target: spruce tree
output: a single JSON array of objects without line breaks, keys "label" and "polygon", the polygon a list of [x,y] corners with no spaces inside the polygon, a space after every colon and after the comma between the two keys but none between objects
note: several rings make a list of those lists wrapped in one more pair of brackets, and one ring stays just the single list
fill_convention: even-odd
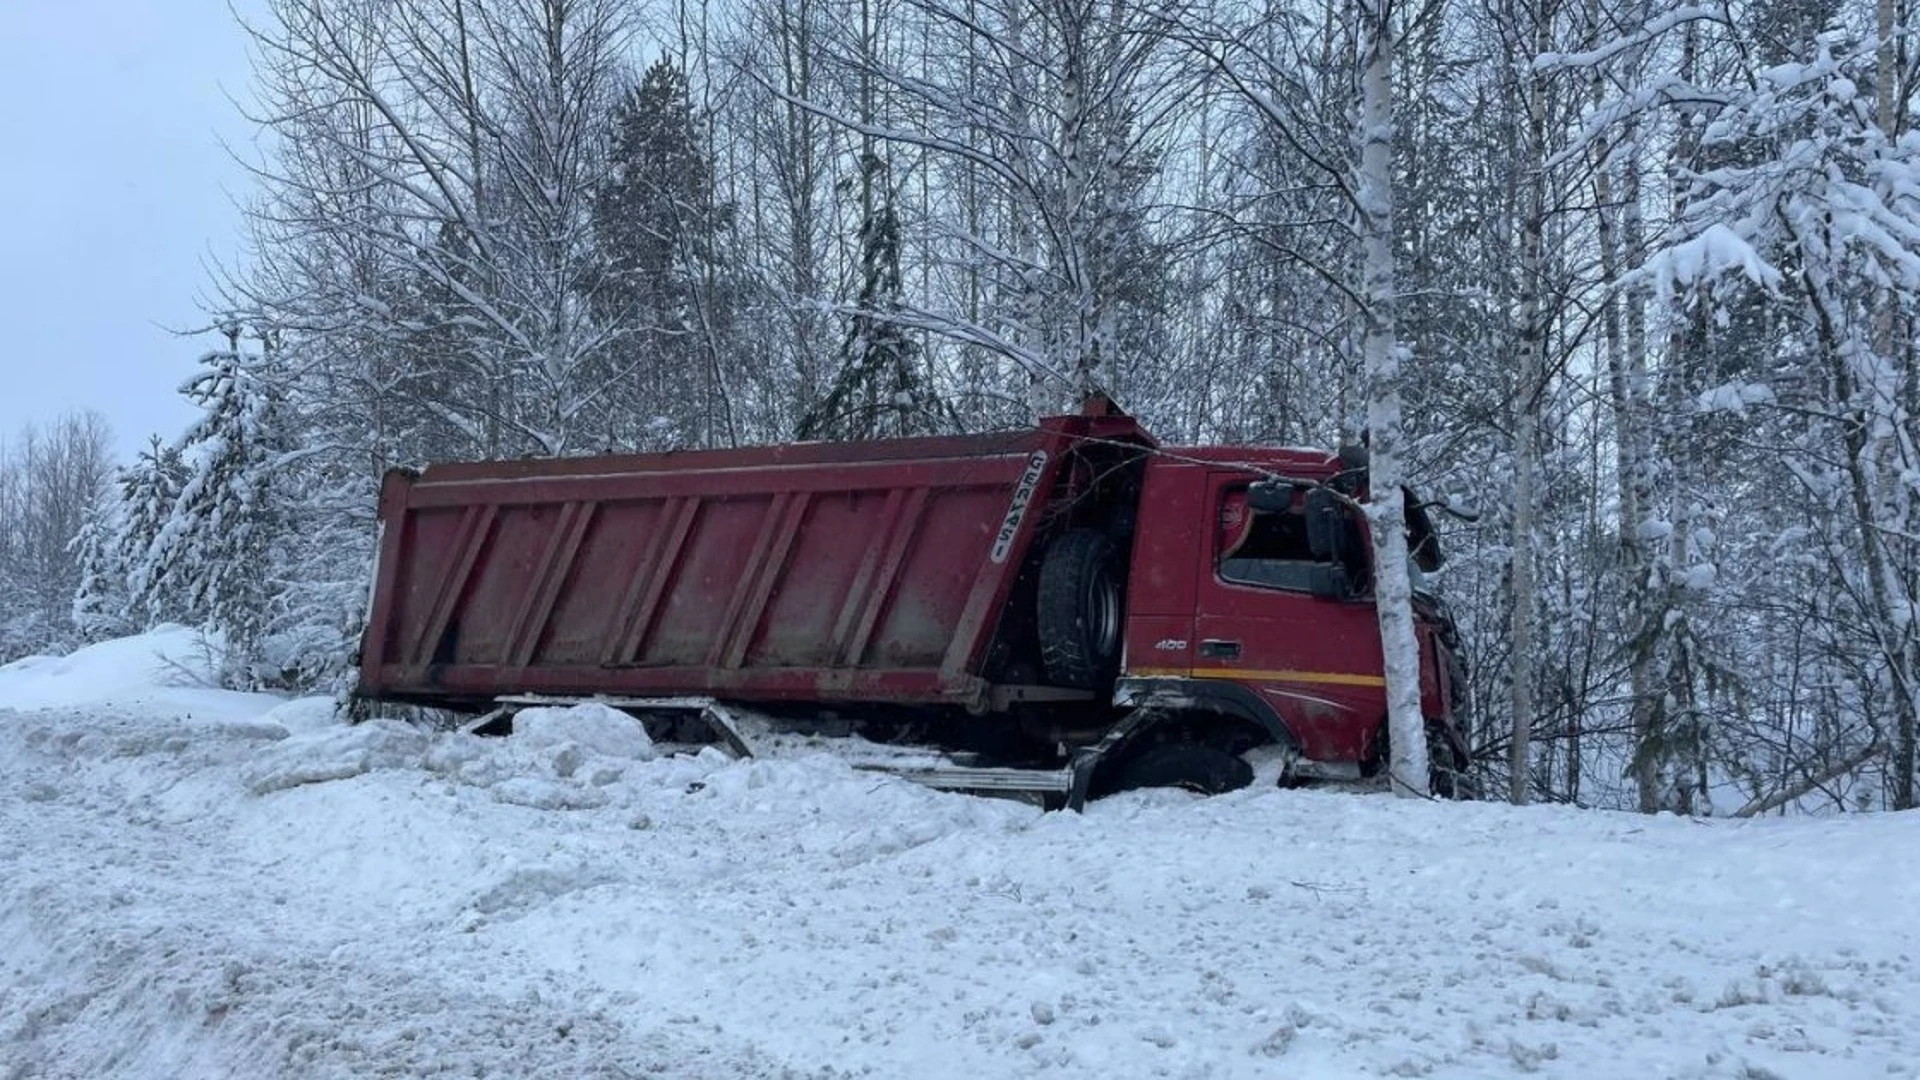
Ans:
[{"label": "spruce tree", "polygon": [[191,469],[148,556],[148,579],[162,596],[178,601],[183,611],[224,635],[226,647],[222,681],[239,688],[255,688],[274,675],[258,667],[275,591],[273,574],[285,518],[276,479],[291,449],[278,395],[249,366],[239,351],[239,329],[230,328],[227,348],[202,357],[203,371],[187,382],[181,391],[202,408],[202,415],[186,433],[181,454]]},{"label": "spruce tree", "polygon": [[131,633],[138,629],[128,591],[128,576],[119,541],[124,524],[124,507],[116,495],[109,492],[89,515],[73,545],[79,568],[79,583],[73,599],[72,621],[80,641],[91,643]]},{"label": "spruce tree", "polygon": [[591,215],[601,265],[591,288],[596,315],[616,332],[613,351],[620,366],[635,373],[636,404],[652,427],[665,420],[675,442],[713,441],[716,403],[723,394],[715,342],[728,318],[717,253],[717,237],[730,221],[731,210],[716,200],[713,163],[692,104],[687,76],[665,57],[648,68],[639,84],[612,109],[607,178],[597,190]]},{"label": "spruce tree", "polygon": [[189,617],[176,601],[162,594],[156,575],[157,565],[151,557],[187,479],[187,469],[178,445],[165,443],[156,434],[132,465],[120,470],[117,481],[120,515],[114,533],[111,561],[125,580],[129,621],[134,628],[144,629],[161,622],[181,621]]},{"label": "spruce tree", "polygon": [[860,228],[862,288],[841,349],[842,368],[827,394],[801,418],[797,433],[801,439],[861,439],[900,436],[935,430],[945,418],[944,407],[921,376],[916,345],[898,321],[902,300],[900,225],[884,159],[868,153],[861,162],[862,181],[874,192]]}]

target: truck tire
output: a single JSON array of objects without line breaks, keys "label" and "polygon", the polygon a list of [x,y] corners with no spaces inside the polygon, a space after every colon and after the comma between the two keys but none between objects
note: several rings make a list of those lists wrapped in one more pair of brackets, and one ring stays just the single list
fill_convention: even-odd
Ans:
[{"label": "truck tire", "polygon": [[1072,530],[1055,540],[1044,553],[1039,574],[1036,615],[1043,665],[1048,679],[1055,684],[1080,689],[1097,689],[1112,681],[1118,673],[1123,623],[1121,590],[1111,541],[1099,530],[1082,528]]},{"label": "truck tire", "polygon": [[1456,800],[1477,800],[1480,796],[1478,783],[1471,770],[1471,762],[1458,752],[1436,721],[1429,721],[1430,791],[1436,798]]},{"label": "truck tire", "polygon": [[1132,790],[1141,788],[1176,787],[1208,795],[1222,794],[1249,786],[1255,777],[1253,767],[1241,758],[1210,746],[1189,742],[1179,742],[1148,748],[1121,764],[1115,779],[1115,790]]},{"label": "truck tire", "polygon": [[[1479,784],[1472,771],[1472,760],[1461,752],[1447,733],[1443,721],[1429,717],[1426,722],[1426,733],[1429,761],[1429,792],[1433,798],[1445,800],[1477,800],[1480,796]],[[1363,775],[1387,777],[1390,769],[1391,749],[1388,727],[1383,719],[1373,759],[1363,765]]]}]

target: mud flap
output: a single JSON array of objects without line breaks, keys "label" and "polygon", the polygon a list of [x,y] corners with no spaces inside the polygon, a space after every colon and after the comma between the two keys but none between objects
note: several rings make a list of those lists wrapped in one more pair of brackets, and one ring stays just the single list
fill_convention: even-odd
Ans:
[{"label": "mud flap", "polygon": [[1090,795],[1095,774],[1109,754],[1120,748],[1129,740],[1156,723],[1164,715],[1152,709],[1143,707],[1134,709],[1115,725],[1097,742],[1076,751],[1068,767],[1071,774],[1071,785],[1068,792],[1066,808],[1076,812],[1081,812]]}]

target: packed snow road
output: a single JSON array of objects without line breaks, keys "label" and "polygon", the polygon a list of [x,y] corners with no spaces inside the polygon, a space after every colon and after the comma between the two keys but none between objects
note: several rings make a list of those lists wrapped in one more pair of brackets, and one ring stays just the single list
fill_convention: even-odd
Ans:
[{"label": "packed snow road", "polygon": [[1412,805],[1391,798],[1262,789],[1204,801],[1171,791],[1117,796],[1076,815],[923,790],[821,757],[767,762],[657,756],[635,729],[592,709],[544,713],[509,740],[419,733],[391,721],[342,728],[314,703],[159,687],[151,653],[181,645],[164,634],[1,670],[0,755],[0,1077],[1214,1077],[1892,1077],[1920,1075],[1920,818],[1707,822],[1495,805]]}]

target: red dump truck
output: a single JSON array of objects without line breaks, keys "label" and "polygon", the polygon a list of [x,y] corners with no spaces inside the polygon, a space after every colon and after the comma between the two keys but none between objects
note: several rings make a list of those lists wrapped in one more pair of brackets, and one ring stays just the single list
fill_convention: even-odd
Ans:
[{"label": "red dump truck", "polygon": [[[1173,784],[1216,793],[1249,783],[1248,750],[1277,746],[1297,778],[1374,775],[1385,763],[1385,699],[1367,527],[1354,502],[1366,496],[1364,455],[1247,447],[1163,447],[1135,420],[1102,403],[1021,432],[637,455],[447,464],[387,475],[378,511],[383,533],[359,672],[362,697],[485,712],[504,702],[594,697],[637,712],[684,703],[741,706],[790,724],[849,727],[873,740],[913,739],[959,753],[966,764],[916,777],[946,787],[1039,791],[1073,805],[1103,790]],[[1422,590],[1416,594],[1423,702],[1440,783],[1468,761],[1453,719],[1460,679],[1456,632],[1443,606]],[[1415,563],[1431,571],[1440,557],[1424,508],[1408,497]]]}]

